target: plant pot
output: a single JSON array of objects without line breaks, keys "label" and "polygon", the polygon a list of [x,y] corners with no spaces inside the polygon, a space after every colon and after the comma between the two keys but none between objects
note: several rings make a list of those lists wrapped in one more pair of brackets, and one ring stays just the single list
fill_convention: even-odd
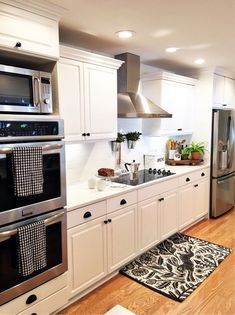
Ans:
[{"label": "plant pot", "polygon": [[191,152],[191,159],[196,160],[202,159],[201,153],[199,152]]},{"label": "plant pot", "polygon": [[127,141],[128,145],[128,149],[134,149],[136,144],[136,141],[130,140]]},{"label": "plant pot", "polygon": [[189,154],[182,154],[181,157],[182,160],[188,160],[189,158]]},{"label": "plant pot", "polygon": [[119,143],[115,141],[111,141],[111,147],[113,152],[117,152],[119,147]]}]

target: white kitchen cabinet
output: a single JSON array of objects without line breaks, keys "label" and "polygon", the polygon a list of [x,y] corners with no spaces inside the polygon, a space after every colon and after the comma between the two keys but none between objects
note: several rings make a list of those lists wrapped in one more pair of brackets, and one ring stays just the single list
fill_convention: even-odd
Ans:
[{"label": "white kitchen cabinet", "polygon": [[221,75],[215,74],[214,75],[214,79],[213,92],[214,90],[213,107],[216,108],[230,108],[235,109],[235,80],[232,79]]},{"label": "white kitchen cabinet", "polygon": [[132,259],[137,255],[137,205],[133,205],[108,215],[108,222],[107,226],[108,238],[107,236],[108,244],[108,273],[116,270]]},{"label": "white kitchen cabinet", "polygon": [[10,0],[8,3],[0,3],[0,50],[18,54],[30,55],[53,60],[59,59],[59,47],[58,24],[59,19],[64,11],[62,8],[52,4],[45,4],[44,8],[39,5],[37,9],[37,4],[31,4],[29,3],[25,4]]},{"label": "white kitchen cabinet", "polygon": [[65,139],[78,141],[83,140],[115,139],[117,134],[117,70],[121,63],[120,61],[110,58],[82,51],[69,47],[61,46],[61,57],[57,67],[58,93],[58,100],[60,117],[64,119],[65,129]]},{"label": "white kitchen cabinet", "polygon": [[160,224],[159,219],[160,221],[159,206],[159,202],[157,197],[154,197],[143,201],[138,204],[138,230],[139,244],[140,252],[145,252],[145,251],[153,246],[160,241]]},{"label": "white kitchen cabinet", "polygon": [[182,229],[196,221],[202,217],[208,214],[209,210],[209,169],[205,169],[205,170],[194,172],[180,178],[180,183],[182,186],[179,190],[179,228]]},{"label": "white kitchen cabinet", "polygon": [[146,76],[142,78],[142,84],[143,94],[148,98],[168,112],[172,114],[172,118],[151,119],[143,120],[143,134],[151,136],[176,135],[193,134],[193,122],[194,100],[194,92],[196,80],[194,79],[164,72],[162,73],[146,75]]}]

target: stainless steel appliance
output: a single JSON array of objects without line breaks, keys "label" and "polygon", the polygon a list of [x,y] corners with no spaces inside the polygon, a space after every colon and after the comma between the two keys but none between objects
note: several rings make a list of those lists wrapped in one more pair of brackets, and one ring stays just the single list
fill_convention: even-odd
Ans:
[{"label": "stainless steel appliance", "polygon": [[176,174],[169,170],[152,168],[147,169],[141,170],[135,173],[130,173],[121,175],[118,177],[111,180],[114,182],[128,185],[135,186],[154,180],[173,175]]},{"label": "stainless steel appliance", "polygon": [[[65,151],[63,139],[63,121],[54,119],[46,119],[35,120],[28,118],[27,120],[21,119],[8,119],[0,120],[0,228],[0,305],[32,289],[61,274],[67,270],[67,262],[66,209],[65,211],[66,199],[65,166]],[[13,188],[13,175],[11,163],[11,154],[13,147],[20,146],[42,146],[43,157],[42,167],[43,175],[43,192],[38,194],[22,197],[15,196]],[[23,276],[18,272],[17,235],[17,228],[42,220],[43,220],[46,226],[46,254],[47,266],[27,276]],[[34,302],[38,297],[31,295],[26,304]]]},{"label": "stainless steel appliance", "polygon": [[234,207],[235,195],[235,163],[234,159],[235,141],[234,114],[233,110],[217,109],[213,109],[212,128],[212,141],[211,166],[212,164],[211,173],[211,205],[210,209],[212,217],[217,217]]},{"label": "stainless steel appliance", "polygon": [[17,112],[21,113],[42,114],[53,113],[52,98],[51,77],[51,73],[44,72],[28,69],[15,67],[4,65],[0,65],[0,112]]}]

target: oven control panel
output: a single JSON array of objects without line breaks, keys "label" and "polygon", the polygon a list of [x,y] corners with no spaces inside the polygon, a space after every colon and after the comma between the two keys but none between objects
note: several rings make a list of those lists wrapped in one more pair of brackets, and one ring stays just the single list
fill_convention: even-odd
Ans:
[{"label": "oven control panel", "polygon": [[59,135],[59,122],[57,121],[6,121],[0,120],[0,139],[4,137],[29,137],[50,136],[55,136]]}]

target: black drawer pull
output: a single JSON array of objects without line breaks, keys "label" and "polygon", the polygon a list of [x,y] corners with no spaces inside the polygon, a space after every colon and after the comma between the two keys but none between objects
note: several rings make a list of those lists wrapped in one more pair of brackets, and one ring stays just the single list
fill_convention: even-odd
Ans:
[{"label": "black drawer pull", "polygon": [[198,184],[195,184],[194,187],[198,187]]},{"label": "black drawer pull", "polygon": [[31,315],[37,315],[37,313],[31,313]]},{"label": "black drawer pull", "polygon": [[112,221],[112,219],[108,219],[108,222],[111,223]]},{"label": "black drawer pull", "polygon": [[83,215],[84,220],[86,218],[88,218],[92,216],[91,212],[88,211],[84,213],[86,214]]},{"label": "black drawer pull", "polygon": [[182,131],[182,128],[178,128],[177,131]]},{"label": "black drawer pull", "polygon": [[205,173],[203,172],[202,171],[201,176],[205,176]]},{"label": "black drawer pull", "polygon": [[30,304],[36,301],[37,300],[37,296],[34,294],[33,294],[29,296],[26,301],[26,304]]},{"label": "black drawer pull", "polygon": [[87,133],[86,136],[90,136],[90,133]]},{"label": "black drawer pull", "polygon": [[120,205],[123,205],[127,203],[128,202],[124,199],[123,198],[120,202]]},{"label": "black drawer pull", "polygon": [[189,182],[190,180],[191,179],[187,177],[186,180],[186,182]]},{"label": "black drawer pull", "polygon": [[222,104],[223,107],[224,105],[224,107],[228,105],[226,104]]},{"label": "black drawer pull", "polygon": [[21,42],[17,42],[15,46],[16,47],[21,47],[22,46]]},{"label": "black drawer pull", "polygon": [[82,133],[82,136],[86,136],[86,133]]},{"label": "black drawer pull", "polygon": [[109,222],[106,220],[103,222],[106,224]]},{"label": "black drawer pull", "polygon": [[160,201],[160,202],[165,200],[164,199],[163,197],[157,200]]}]

